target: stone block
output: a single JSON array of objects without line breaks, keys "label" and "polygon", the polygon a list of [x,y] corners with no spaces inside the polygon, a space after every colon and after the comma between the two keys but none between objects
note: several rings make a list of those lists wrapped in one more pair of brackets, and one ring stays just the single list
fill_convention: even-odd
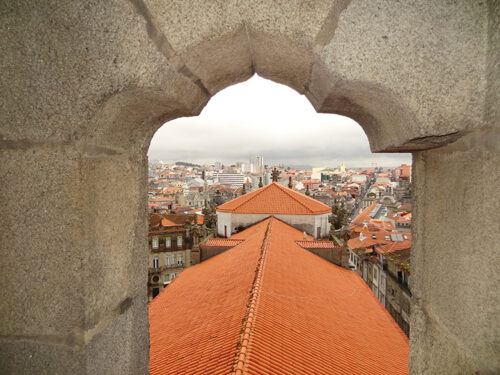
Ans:
[{"label": "stone block", "polygon": [[112,317],[120,304],[129,296],[146,295],[148,270],[147,219],[147,197],[146,178],[147,172],[145,155],[134,161],[130,160],[128,155],[115,155],[108,157],[82,157],[82,190],[81,199],[85,204],[81,211],[85,219],[83,251],[85,268],[82,276],[85,281],[83,292],[83,302],[85,306],[85,330],[94,330]]},{"label": "stone block", "polygon": [[[5,95],[1,105],[0,116],[3,136],[11,140],[68,141],[89,137],[99,138],[94,125],[107,126],[98,120],[103,106],[116,94],[140,88],[155,92],[158,97],[168,94],[171,101],[178,101],[186,110],[184,115],[198,113],[207,100],[206,95],[192,80],[170,63],[168,55],[159,42],[150,36],[147,20],[139,13],[131,1],[105,2],[95,0],[83,2],[35,2],[5,1],[0,4],[0,39],[4,40],[3,46],[4,52],[0,57],[2,72],[0,79],[0,88]],[[162,116],[162,112],[149,115]]]},{"label": "stone block", "polygon": [[38,342],[34,341],[29,338],[14,340],[4,340],[0,341],[0,369],[2,374],[28,374],[51,375],[80,375],[91,374],[85,370],[85,352],[77,347],[63,345],[47,342]]},{"label": "stone block", "polygon": [[[351,116],[363,126],[369,137],[372,151],[409,151],[436,147],[453,141],[473,128],[483,127],[484,108],[481,104],[485,99],[486,47],[487,3],[480,2],[437,3],[433,1],[410,2],[376,1],[352,1],[340,14],[332,41],[318,52],[318,70],[326,69],[330,75],[314,74],[310,88],[317,109],[322,112],[342,113],[347,104]],[[369,127],[374,127],[373,133],[384,130],[382,137],[371,135]]]},{"label": "stone block", "polygon": [[82,225],[79,207],[79,171],[78,154],[71,145],[51,144],[22,148],[17,142],[7,143],[12,148],[0,150],[0,177],[1,183],[0,206],[1,248],[0,269],[1,299],[0,308],[0,336],[50,337],[59,342],[69,344],[77,342],[84,320],[82,273],[84,255],[80,246]]},{"label": "stone block", "polygon": [[500,183],[498,168],[500,161],[500,131],[490,130],[471,133],[454,143],[442,148],[416,153],[414,159],[414,206],[411,289],[413,294],[411,329],[411,368],[413,373],[420,373],[427,368],[431,373],[438,372],[447,366],[463,366],[479,373],[496,373],[500,368],[498,338],[500,334],[498,323],[500,300],[498,292],[500,285],[498,270],[500,266],[500,256],[497,250],[500,239],[500,233],[494,229],[497,214],[500,210],[500,200],[494,190]]},{"label": "stone block", "polygon": [[149,325],[148,321],[146,287],[143,292],[137,296],[127,297],[115,312],[116,314],[99,332],[92,336],[86,346],[86,368],[87,374],[148,374],[149,353]]}]

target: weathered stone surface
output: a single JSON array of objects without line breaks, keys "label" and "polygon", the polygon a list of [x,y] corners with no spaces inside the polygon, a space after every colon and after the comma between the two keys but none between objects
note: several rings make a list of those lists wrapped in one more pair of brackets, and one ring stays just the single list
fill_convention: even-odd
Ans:
[{"label": "weathered stone surface", "polygon": [[29,374],[52,375],[81,375],[86,374],[85,369],[85,356],[84,352],[75,347],[56,344],[48,342],[47,343],[31,341],[29,338],[14,341],[4,340],[0,341],[0,367],[2,374]]},{"label": "weathered stone surface", "polygon": [[471,129],[483,126],[486,74],[486,44],[487,6],[486,2],[437,3],[433,1],[401,2],[379,0],[375,1],[353,1],[341,12],[332,41],[319,52],[318,64],[314,68],[309,97],[320,112],[344,113],[356,119],[366,131],[373,151],[395,151],[424,149],[445,144]]},{"label": "weathered stone surface", "polygon": [[0,179],[1,183],[0,206],[0,244],[1,248],[0,269],[0,301],[0,336],[10,338],[23,336],[46,339],[63,344],[76,344],[84,321],[84,308],[81,293],[82,282],[81,275],[83,255],[79,242],[82,223],[79,210],[79,172],[78,153],[69,145],[52,145],[0,150]]},{"label": "weathered stone surface", "polygon": [[148,331],[149,325],[147,311],[147,294],[141,292],[139,296],[127,297],[118,307],[115,312],[116,316],[113,320],[107,323],[104,329],[92,337],[86,346],[86,368],[87,374],[147,374],[149,360],[148,356],[149,346],[149,335]]},{"label": "weathered stone surface", "polygon": [[498,249],[500,234],[494,227],[500,210],[500,200],[494,192],[500,184],[498,169],[500,162],[500,132],[496,130],[472,133],[447,147],[416,153],[414,159],[415,220],[413,229],[412,268],[412,291],[414,299],[411,324],[411,349],[410,368],[412,373],[438,373],[445,369],[447,373],[497,373],[500,368],[500,361],[498,355],[500,330],[497,322],[500,315],[499,277],[500,256]]},{"label": "weathered stone surface", "polygon": [[236,0],[221,2],[178,1],[164,2],[146,0],[145,3],[150,11],[146,17],[168,43],[170,53],[180,66],[184,66],[201,81],[212,95],[228,85],[247,79],[255,72],[264,77],[288,85],[302,93],[308,85],[313,61],[313,47],[326,45],[333,34],[340,11],[347,5],[348,1],[301,1],[292,3],[288,1],[262,0],[258,1]]},{"label": "weathered stone surface", "polygon": [[488,30],[487,49],[487,71],[486,82],[487,80],[486,95],[485,122],[491,126],[498,126],[498,120],[500,117],[500,106],[497,104],[500,103],[500,2],[496,1],[488,1],[488,22],[487,26]]},{"label": "weathered stone surface", "polygon": [[80,2],[59,2],[3,1],[0,5],[0,38],[2,42],[0,88],[3,94],[0,110],[1,136],[8,139],[26,139],[39,141],[70,140],[92,136],[97,115],[105,103],[116,94],[127,90],[144,89],[155,91],[158,97],[168,94],[171,100],[175,97],[185,108],[184,115],[197,114],[208,99],[192,80],[174,69],[168,59],[149,36],[145,21],[131,2],[123,1],[104,2],[100,1]]},{"label": "weathered stone surface", "polygon": [[[75,144],[55,144],[21,145],[17,142],[4,143],[11,148],[1,150],[0,178],[10,189],[2,189],[0,207],[6,215],[0,215],[1,234],[2,256],[0,263],[1,300],[10,303],[0,303],[0,341],[17,352],[12,358],[5,356],[1,362],[14,373],[68,373],[78,369],[77,373],[146,373],[149,343],[147,319],[147,285],[146,166],[145,154],[136,161],[126,155],[114,154],[82,155]],[[74,359],[65,366],[61,358]]]},{"label": "weathered stone surface", "polygon": [[135,161],[128,160],[128,155],[114,155],[107,158],[83,158],[82,163],[82,200],[85,204],[82,211],[87,221],[82,230],[84,234],[84,261],[85,267],[83,276],[86,281],[84,289],[85,313],[85,330],[92,332],[99,331],[106,322],[114,318],[118,307],[126,298],[136,295],[146,297],[147,273],[147,228],[146,224],[147,212],[146,168],[144,159]]},{"label": "weathered stone surface", "polygon": [[0,219],[1,235],[0,282],[2,286],[0,308],[1,368],[13,373],[144,373],[147,369],[148,347],[146,289],[146,152],[152,135],[165,120],[197,114],[216,91],[249,77],[255,72],[305,93],[318,111],[346,114],[364,126],[373,150],[423,150],[454,142],[445,148],[415,153],[416,202],[412,282],[415,293],[410,366],[412,372],[494,372],[500,367],[493,355],[498,351],[498,295],[498,259],[494,250],[500,239],[490,224],[498,221],[498,199],[492,193],[498,185],[499,61],[499,33],[500,7],[497,2],[374,1],[242,1],[154,1],[146,0],[74,2],[9,0],[0,3],[1,76],[0,127]]}]

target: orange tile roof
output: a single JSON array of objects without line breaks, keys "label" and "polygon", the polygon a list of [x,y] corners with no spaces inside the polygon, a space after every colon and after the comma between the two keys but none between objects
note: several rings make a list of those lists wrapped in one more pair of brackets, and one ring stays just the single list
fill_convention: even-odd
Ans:
[{"label": "orange tile roof", "polygon": [[411,239],[406,240],[398,242],[393,242],[380,247],[380,251],[383,253],[390,253],[406,249],[411,249]]},{"label": "orange tile roof", "polygon": [[371,223],[377,227],[387,230],[393,230],[395,229],[393,224],[389,221],[385,220],[371,220],[370,223]]},{"label": "orange tile roof", "polygon": [[247,194],[241,196],[225,203],[217,207],[217,211],[222,212],[264,214],[281,214],[304,215],[312,215],[330,213],[332,208],[318,201],[283,186],[275,182],[271,184]]},{"label": "orange tile roof", "polygon": [[[186,269],[150,303],[150,374],[346,374],[408,374],[408,339],[357,273],[336,266],[305,250],[294,242],[302,240],[302,232],[274,218],[269,218],[237,234],[245,240],[235,247],[196,266]],[[301,272],[290,272],[299,266]]]},{"label": "orange tile roof", "polygon": [[246,316],[250,290],[255,276],[254,272],[259,258],[263,238],[267,228],[267,221],[255,225],[255,235],[236,247],[195,266],[186,269],[149,304],[150,338],[150,374],[229,374],[233,367],[243,319]]},{"label": "orange tile roof", "polygon": [[[382,230],[375,232],[362,232],[360,237],[352,238],[347,242],[347,246],[351,249],[365,249],[377,245],[377,248],[383,253],[396,251],[398,250],[410,248],[412,240],[411,233],[401,232],[389,232]],[[394,240],[393,235],[399,235],[402,240]]]},{"label": "orange tile roof", "polygon": [[378,202],[375,202],[369,206],[358,215],[352,222],[353,223],[358,223],[364,221],[368,221],[372,219],[371,215],[370,217],[369,215],[374,208],[378,205]]},{"label": "orange tile roof", "polygon": [[374,232],[373,231],[367,232],[361,232],[359,237],[352,238],[347,242],[347,246],[351,249],[361,248],[365,248],[370,247],[376,245],[382,245],[387,244],[392,242],[390,235],[392,233],[382,230]]}]

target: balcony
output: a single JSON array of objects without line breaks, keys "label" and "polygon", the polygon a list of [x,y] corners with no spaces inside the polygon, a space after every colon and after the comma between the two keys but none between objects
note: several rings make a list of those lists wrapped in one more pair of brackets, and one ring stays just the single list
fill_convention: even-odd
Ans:
[{"label": "balcony", "polygon": [[166,266],[160,266],[158,267],[149,267],[148,272],[149,275],[158,274],[159,274],[165,270],[166,268]]}]

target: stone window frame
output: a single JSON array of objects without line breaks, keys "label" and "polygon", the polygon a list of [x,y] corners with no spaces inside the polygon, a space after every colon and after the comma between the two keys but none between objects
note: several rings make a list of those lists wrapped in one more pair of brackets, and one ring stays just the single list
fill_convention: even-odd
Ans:
[{"label": "stone window frame", "polygon": [[152,248],[154,249],[158,249],[159,247],[159,238],[160,237],[156,236],[152,238]]}]

